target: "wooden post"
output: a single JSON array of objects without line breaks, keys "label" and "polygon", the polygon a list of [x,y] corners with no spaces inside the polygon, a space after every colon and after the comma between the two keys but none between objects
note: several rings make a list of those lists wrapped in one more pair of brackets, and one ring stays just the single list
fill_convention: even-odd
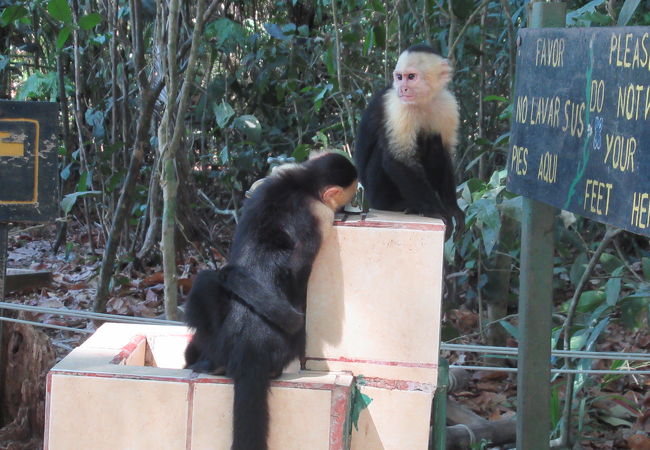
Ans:
[{"label": "wooden post", "polygon": [[0,222],[0,301],[4,301],[7,263],[8,234],[8,223]]},{"label": "wooden post", "polygon": [[[519,312],[519,338],[517,410],[517,450],[535,450],[549,448],[550,430],[550,376],[552,313],[552,286],[554,242],[553,228],[556,211],[554,207],[523,197],[523,204]],[[532,6],[529,26],[534,27],[565,27],[566,5],[562,2],[534,2]]]},{"label": "wooden post", "polygon": [[523,450],[549,448],[550,428],[550,379],[552,297],[553,253],[554,249],[553,226],[556,209],[531,199],[523,198],[522,237],[519,310],[519,340],[517,406],[517,448]]},{"label": "wooden post", "polygon": [[[4,302],[5,290],[6,274],[8,254],[7,252],[8,246],[8,233],[9,225],[5,222],[0,222],[0,302]],[[2,338],[3,332],[3,321],[0,319],[0,362],[2,362],[4,350],[3,351],[4,343]],[[3,390],[1,387],[4,386],[3,369],[0,365],[0,393],[1,394]],[[0,308],[0,317],[4,315],[4,311]],[[0,403],[4,403],[5,399],[0,396]]]}]

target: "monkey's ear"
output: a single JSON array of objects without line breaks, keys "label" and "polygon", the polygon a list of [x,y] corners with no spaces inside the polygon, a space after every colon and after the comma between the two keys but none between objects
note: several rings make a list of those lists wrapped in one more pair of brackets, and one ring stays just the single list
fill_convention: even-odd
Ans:
[{"label": "monkey's ear", "polygon": [[443,59],[440,63],[439,76],[439,80],[444,84],[446,84],[450,82],[452,77],[452,68],[450,63],[448,59]]},{"label": "monkey's ear", "polygon": [[343,193],[344,189],[339,186],[329,186],[322,191],[321,198],[323,203],[330,207],[330,208],[334,210],[338,209],[341,205],[339,203]]}]

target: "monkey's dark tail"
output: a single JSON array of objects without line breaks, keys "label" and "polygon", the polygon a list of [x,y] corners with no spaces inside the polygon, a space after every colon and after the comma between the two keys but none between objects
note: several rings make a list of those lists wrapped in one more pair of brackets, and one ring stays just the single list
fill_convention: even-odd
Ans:
[{"label": "monkey's dark tail", "polygon": [[232,450],[267,450],[267,440],[269,424],[269,416],[267,400],[270,383],[269,372],[258,366],[249,365],[242,375],[235,377],[234,386],[233,441]]}]

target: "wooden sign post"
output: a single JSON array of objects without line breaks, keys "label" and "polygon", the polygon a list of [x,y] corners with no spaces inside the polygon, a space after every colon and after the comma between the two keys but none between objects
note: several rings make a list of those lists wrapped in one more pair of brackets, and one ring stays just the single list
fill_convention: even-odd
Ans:
[{"label": "wooden sign post", "polygon": [[566,7],[562,2],[537,2],[532,4],[531,29],[521,30],[518,35],[517,76],[513,101],[513,115],[508,167],[507,189],[524,196],[520,296],[517,449],[548,448],[550,425],[550,344],[552,300],[553,219],[557,207],[595,220],[650,236],[650,160],[644,154],[650,138],[650,27],[564,29],[539,27],[563,27]]}]

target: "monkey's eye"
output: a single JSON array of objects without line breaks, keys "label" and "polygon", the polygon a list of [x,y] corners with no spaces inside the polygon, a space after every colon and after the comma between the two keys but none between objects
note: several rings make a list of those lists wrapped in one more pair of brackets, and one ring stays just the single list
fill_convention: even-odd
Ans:
[{"label": "monkey's eye", "polygon": [[416,77],[417,76],[413,73],[409,73],[411,74],[408,74],[408,79],[410,80],[414,80]]},{"label": "monkey's eye", "polygon": [[403,75],[399,74],[394,75],[396,76],[397,80],[401,80],[400,81],[402,80],[402,76]]}]

